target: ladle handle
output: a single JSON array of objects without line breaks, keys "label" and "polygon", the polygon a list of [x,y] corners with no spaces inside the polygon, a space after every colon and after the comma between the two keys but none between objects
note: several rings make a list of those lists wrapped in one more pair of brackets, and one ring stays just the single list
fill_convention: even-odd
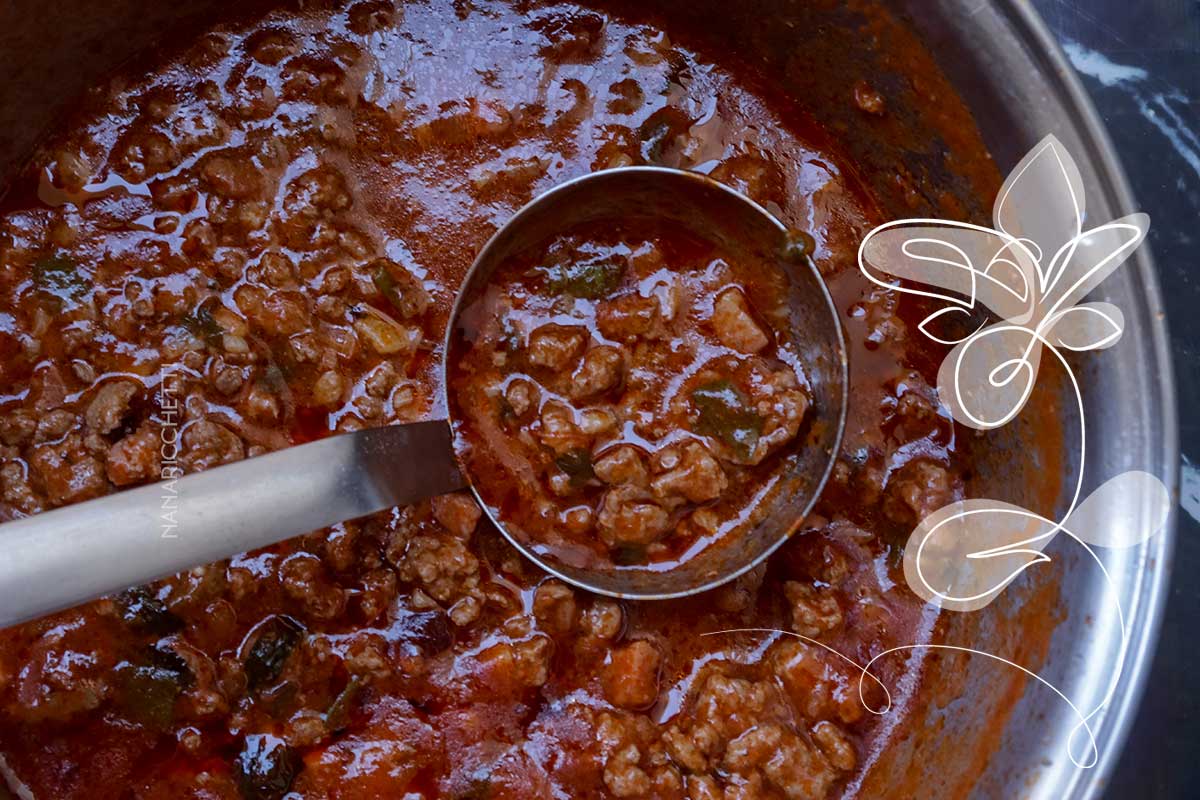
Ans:
[{"label": "ladle handle", "polygon": [[129,490],[0,525],[0,629],[97,597],[339,522],[464,487],[453,452],[449,424],[443,419],[338,435],[160,483]]}]

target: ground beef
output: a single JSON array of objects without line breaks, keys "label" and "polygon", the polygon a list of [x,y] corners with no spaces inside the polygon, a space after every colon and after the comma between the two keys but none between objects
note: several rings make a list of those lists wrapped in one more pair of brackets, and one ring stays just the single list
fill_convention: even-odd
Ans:
[{"label": "ground beef", "polygon": [[181,463],[187,471],[198,471],[240,460],[245,457],[245,447],[240,437],[228,428],[218,422],[205,419],[196,422],[185,429],[181,437],[182,447]]},{"label": "ground beef", "polygon": [[120,487],[153,481],[160,477],[161,463],[161,455],[164,445],[161,432],[151,427],[146,426],[124,437],[113,445],[106,456],[105,471],[108,478],[114,485]]},{"label": "ground beef", "polygon": [[629,709],[644,709],[653,704],[658,695],[658,685],[662,659],[660,651],[653,643],[638,639],[612,651],[609,662],[605,666],[602,678],[606,697],[614,705]]}]

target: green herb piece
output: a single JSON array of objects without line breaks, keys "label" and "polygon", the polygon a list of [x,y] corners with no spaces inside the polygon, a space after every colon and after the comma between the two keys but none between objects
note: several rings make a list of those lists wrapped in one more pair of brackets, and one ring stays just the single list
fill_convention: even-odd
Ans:
[{"label": "green herb piece", "polygon": [[420,280],[408,269],[387,259],[378,259],[367,266],[371,273],[374,286],[399,315],[401,319],[410,319],[424,314],[433,300]]},{"label": "green herb piece", "polygon": [[624,544],[613,547],[610,552],[611,559],[613,563],[619,566],[630,566],[646,563],[647,557],[646,547],[640,545]]},{"label": "green herb piece", "polygon": [[619,286],[625,270],[625,259],[611,254],[606,254],[578,260],[550,265],[544,268],[548,289],[554,294],[564,294],[583,299],[601,299],[611,294]]},{"label": "green herb piece", "polygon": [[403,301],[393,276],[385,267],[379,266],[371,277],[376,288],[385,299],[399,312],[403,313],[406,307]]},{"label": "green herb piece", "polygon": [[245,669],[250,689],[255,689],[270,683],[279,677],[286,661],[302,637],[303,630],[297,623],[287,617],[277,616],[262,625],[258,637],[251,648],[246,660]]},{"label": "green herb piece", "polygon": [[287,379],[283,368],[275,363],[270,363],[264,371],[260,379],[263,386],[275,393],[282,393],[287,387]]},{"label": "green herb piece", "polygon": [[243,748],[234,761],[233,772],[239,791],[245,800],[279,800],[288,792],[296,776],[303,765],[298,753],[277,737],[266,734],[247,735]]},{"label": "green herb piece", "polygon": [[173,722],[175,702],[184,689],[192,683],[192,677],[185,662],[177,655],[167,650],[150,649],[146,663],[122,665],[117,671],[118,704],[129,717],[148,726],[163,728]]},{"label": "green herb piece", "polygon": [[467,789],[456,796],[456,800],[486,800],[491,797],[492,793],[491,781],[488,779],[475,779]]},{"label": "green herb piece", "polygon": [[517,416],[513,407],[506,397],[500,396],[496,401],[498,416],[502,423],[510,423],[516,420]]},{"label": "green herb piece", "polygon": [[189,332],[209,345],[215,345],[220,343],[224,331],[214,318],[207,306],[201,306],[194,314],[184,315],[181,319],[181,323]]},{"label": "green herb piece", "polygon": [[178,674],[160,668],[141,666],[130,666],[118,672],[122,710],[137,722],[158,727],[166,727],[173,719],[175,702],[182,690]]},{"label": "green herb piece", "polygon": [[167,609],[164,603],[160,600],[145,586],[139,586],[121,593],[116,599],[124,621],[132,628],[139,632],[162,636],[179,630],[183,625],[182,620]]},{"label": "green herb piece", "polygon": [[326,728],[334,732],[344,729],[347,725],[350,712],[363,686],[361,679],[357,676],[353,676],[345,687],[338,695],[330,706],[325,715]]},{"label": "green herb piece", "polygon": [[35,286],[41,291],[65,303],[75,304],[82,300],[88,288],[89,282],[87,277],[73,260],[64,256],[49,256],[38,260],[32,266],[32,275]]},{"label": "green herb piece", "polygon": [[590,451],[584,448],[574,448],[560,455],[555,459],[555,463],[563,472],[569,476],[570,484],[573,488],[580,488],[586,484],[595,476],[593,463]]},{"label": "green herb piece", "polygon": [[692,402],[700,414],[693,430],[698,433],[715,437],[731,448],[740,459],[749,459],[754,451],[762,431],[764,419],[751,409],[749,400],[742,391],[728,380],[717,380],[698,387],[692,393]]}]

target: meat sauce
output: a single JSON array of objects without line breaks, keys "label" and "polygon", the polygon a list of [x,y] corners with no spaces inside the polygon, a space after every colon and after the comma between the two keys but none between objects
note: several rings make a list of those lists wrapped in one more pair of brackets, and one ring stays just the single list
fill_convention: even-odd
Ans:
[{"label": "meat sauce", "polygon": [[786,276],[775,262],[708,241],[681,223],[648,219],[603,220],[576,226],[502,263],[477,298],[468,298],[463,312],[472,330],[450,354],[450,403],[457,408],[459,446],[475,486],[499,520],[537,547],[574,566],[653,565],[666,568],[735,536],[757,522],[756,512],[774,488],[811,403],[802,362],[787,337]]},{"label": "meat sauce", "polygon": [[[816,512],[766,566],[700,598],[640,605],[591,596],[544,576],[509,547],[464,493],[355,520],[0,632],[0,746],[7,780],[37,798],[656,798],[834,798],[868,768],[892,724],[862,708],[855,670],[832,650],[861,663],[887,647],[929,640],[936,618],[901,582],[896,544],[919,516],[961,495],[965,465],[895,295],[868,285],[853,266],[854,246],[876,218],[872,201],[827,138],[782,98],[767,95],[732,55],[627,16],[571,4],[359,1],[215,28],[151,71],[117,76],[96,91],[11,183],[0,218],[0,513],[16,518],[159,479],[170,469],[197,471],[340,431],[440,415],[436,364],[450,304],[475,251],[506,218],[538,192],[588,171],[644,162],[697,169],[742,191],[814,239],[813,257],[843,313],[851,359],[850,417],[840,459]],[[877,671],[902,713],[917,656],[890,658]],[[178,436],[177,461],[161,444]]]}]

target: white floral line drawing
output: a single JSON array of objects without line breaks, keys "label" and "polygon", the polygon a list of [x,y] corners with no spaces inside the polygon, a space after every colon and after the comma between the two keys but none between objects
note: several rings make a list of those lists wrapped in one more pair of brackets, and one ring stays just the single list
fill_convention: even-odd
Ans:
[{"label": "white floral line drawing", "polygon": [[[1116,305],[1081,301],[1125,261],[1146,235],[1150,218],[1141,212],[1085,230],[1086,207],[1082,179],[1074,160],[1055,136],[1047,136],[1022,159],[1002,186],[993,209],[994,228],[934,220],[908,220],[879,226],[859,246],[859,267],[870,280],[893,290],[945,302],[918,326],[927,337],[953,348],[938,370],[938,396],[959,423],[982,431],[1002,427],[1018,415],[1033,391],[1043,350],[1055,356],[1069,380],[1079,416],[1080,465],[1069,504],[1060,520],[1051,520],[1012,503],[989,499],[962,500],[939,509],[918,524],[905,549],[904,571],[911,589],[929,602],[950,610],[969,611],[984,608],[1027,568],[1050,561],[1043,548],[1061,531],[1082,548],[1102,572],[1120,626],[1120,645],[1111,679],[1100,702],[1085,714],[1069,703],[1079,720],[1068,743],[1068,755],[1078,767],[1091,767],[1099,760],[1090,721],[1109,704],[1118,684],[1129,638],[1117,588],[1094,547],[1133,547],[1163,528],[1171,505],[1167,489],[1154,475],[1132,470],[1109,479],[1081,501],[1087,458],[1086,414],[1080,384],[1063,351],[1083,352],[1111,347],[1121,338],[1125,320]],[[1000,319],[957,338],[932,330],[956,314],[963,321],[984,310]],[[1076,735],[1086,730],[1089,748],[1081,759],[1075,748]],[[945,291],[913,288],[898,279]]]},{"label": "white floral line drawing", "polygon": [[[1051,134],[1038,143],[1012,171],[999,192],[993,210],[994,228],[929,218],[901,220],[875,227],[859,245],[859,267],[867,278],[886,289],[945,303],[917,326],[927,338],[952,348],[940,366],[937,383],[938,397],[958,423],[984,432],[1004,426],[1019,414],[1034,390],[1043,349],[1055,357],[1068,377],[1079,416],[1079,467],[1068,508],[1057,522],[1008,501],[969,498],[940,508],[918,523],[905,546],[904,573],[910,588],[928,602],[953,612],[982,610],[1028,568],[1052,561],[1043,549],[1060,531],[1081,547],[1101,571],[1118,619],[1120,642],[1111,678],[1100,701],[1086,713],[1061,690],[1030,669],[985,651],[950,645],[907,645],[884,650],[863,666],[823,644],[786,631],[770,632],[794,636],[831,652],[860,670],[859,699],[871,713],[887,713],[891,693],[882,711],[871,709],[862,692],[866,677],[883,686],[870,669],[881,658],[900,651],[923,649],[957,650],[989,658],[1019,670],[1053,691],[1079,719],[1067,743],[1067,755],[1079,768],[1090,768],[1100,760],[1091,721],[1109,704],[1119,683],[1128,645],[1128,630],[1116,585],[1094,547],[1132,548],[1164,528],[1171,504],[1165,485],[1149,472],[1129,471],[1107,480],[1081,501],[1087,457],[1085,407],[1079,382],[1063,351],[1083,352],[1111,347],[1120,339],[1125,324],[1121,310],[1108,302],[1081,302],[1137,248],[1149,228],[1149,217],[1140,213],[1085,230],[1085,197],[1078,167],[1061,143]],[[989,313],[998,318],[960,336],[944,330]],[[1075,752],[1079,732],[1088,734],[1085,754]],[[767,631],[767,629],[717,631],[710,635]]]}]

